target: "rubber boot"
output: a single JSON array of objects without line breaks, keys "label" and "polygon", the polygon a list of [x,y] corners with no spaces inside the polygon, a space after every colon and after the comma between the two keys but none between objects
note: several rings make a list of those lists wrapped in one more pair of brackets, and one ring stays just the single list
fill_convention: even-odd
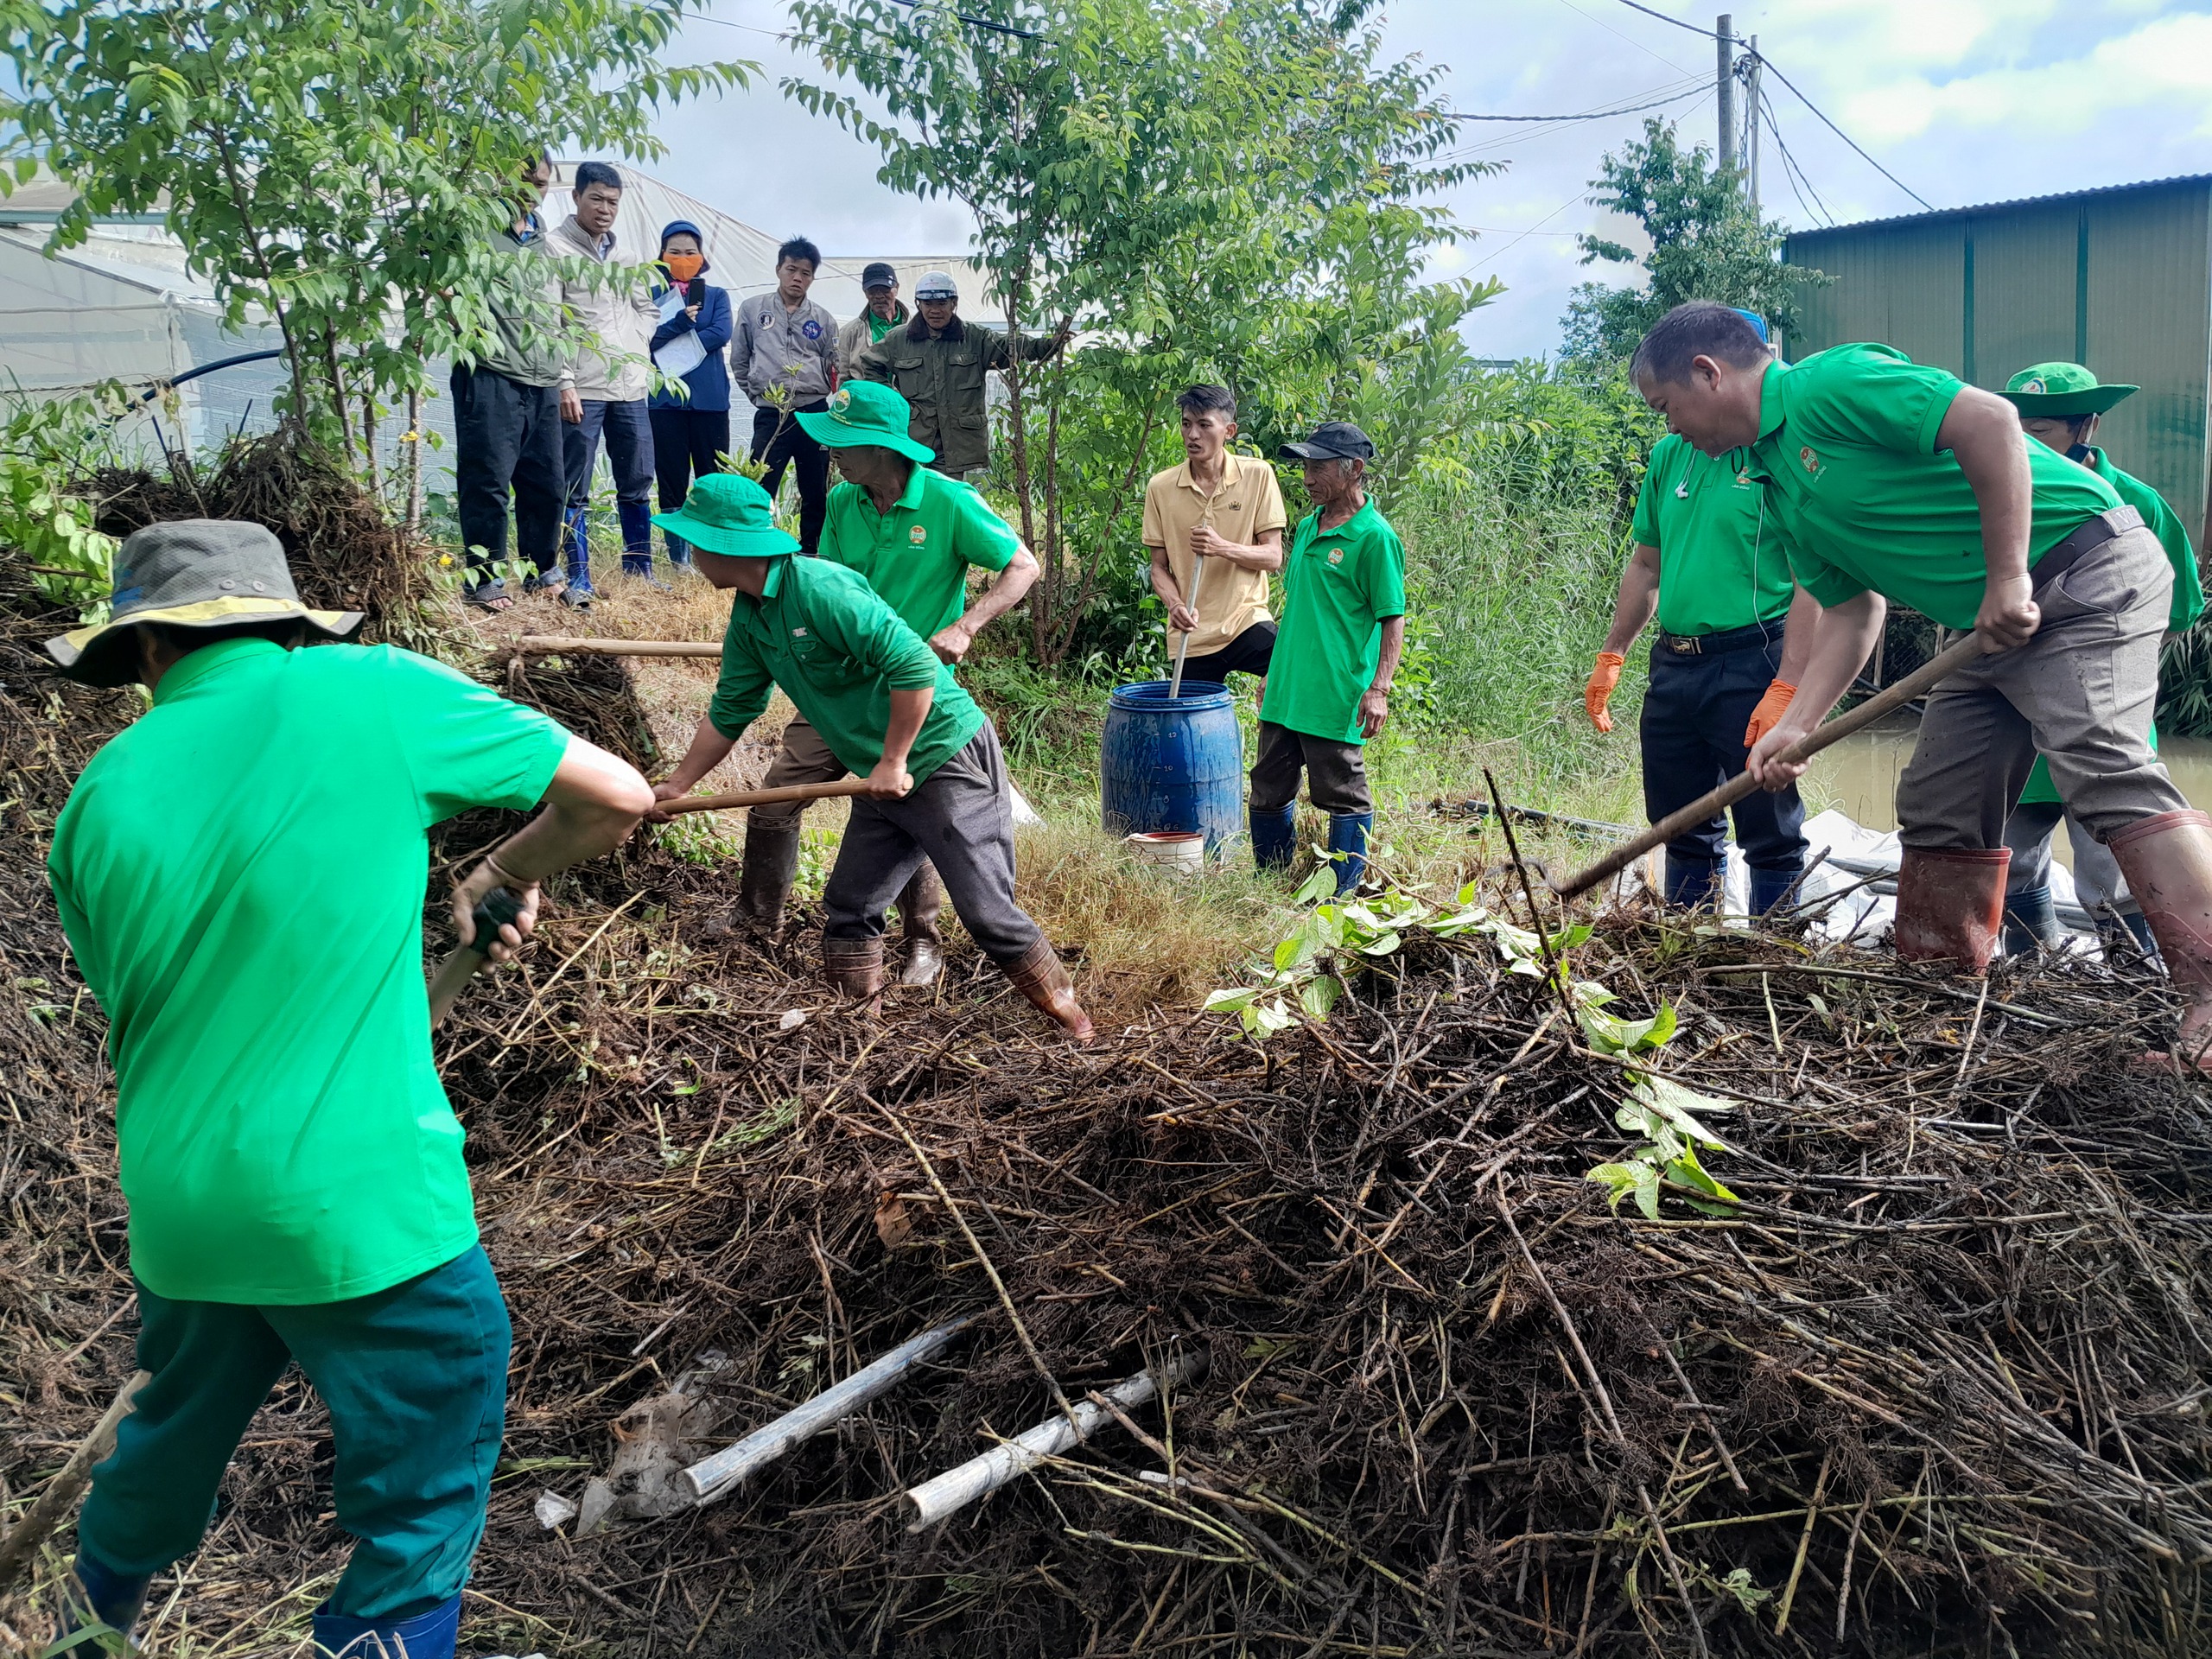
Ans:
[{"label": "rubber boot", "polygon": [[2005,901],[2005,881],[2011,858],[2010,849],[1937,850],[1907,847],[1903,850],[1898,877],[1894,942],[1901,961],[1950,962],[1968,975],[1983,973],[2002,935]]},{"label": "rubber boot", "polygon": [[2182,1017],[2177,1048],[2185,1065],[2208,1070],[2207,1052],[2212,1049],[2212,817],[2194,809],[2152,816],[2113,834],[2107,842],[2158,947],[2171,982],[2190,995],[2190,1002]]},{"label": "rubber boot", "polygon": [[662,591],[671,591],[667,583],[654,576],[652,565],[651,508],[646,501],[618,501],[618,513],[623,541],[622,569],[626,575],[643,581]]},{"label": "rubber boot", "polygon": [[403,1619],[386,1618],[365,1619],[319,1611],[312,1618],[312,1637],[317,1649],[330,1659],[454,1659],[461,1601],[458,1595],[428,1611]]},{"label": "rubber boot", "polygon": [[1343,855],[1337,860],[1337,896],[1341,898],[1356,890],[1367,873],[1366,853],[1374,816],[1370,813],[1332,815],[1329,820],[1328,851],[1333,855]]},{"label": "rubber boot", "polygon": [[1752,866],[1749,870],[1750,908],[1753,917],[1768,917],[1800,881],[1804,874],[1802,869],[1766,869]]},{"label": "rubber boot", "polygon": [[1262,870],[1288,868],[1296,854],[1295,802],[1271,810],[1255,808],[1249,809],[1248,820],[1256,867]]},{"label": "rubber boot", "polygon": [[861,1004],[863,1012],[873,1014],[879,1010],[885,982],[883,942],[880,936],[862,939],[823,938],[822,944],[826,980],[845,997]]},{"label": "rubber boot", "polygon": [[1723,892],[1724,862],[1681,858],[1669,851],[1665,855],[1665,899],[1668,905],[1696,910],[1719,904]]},{"label": "rubber boot", "polygon": [[753,931],[771,938],[779,931],[789,894],[795,880],[802,826],[797,819],[784,824],[748,817],[737,908],[740,918]]},{"label": "rubber boot", "polygon": [[577,608],[588,608],[594,596],[590,578],[588,536],[586,526],[587,507],[571,507],[566,510],[563,538],[567,584],[562,594],[563,601]]},{"label": "rubber boot", "polygon": [[999,964],[1017,989],[1034,1006],[1052,1018],[1077,1043],[1092,1041],[1096,1029],[1074,995],[1071,977],[1047,940],[1041,938],[1020,957]]},{"label": "rubber boot", "polygon": [[690,569],[691,565],[691,551],[690,543],[679,537],[664,531],[666,556],[671,565],[677,569]]},{"label": "rubber boot", "polygon": [[921,863],[895,902],[902,920],[907,955],[898,980],[901,987],[917,988],[935,985],[944,968],[940,920],[944,898],[942,884],[931,863]]},{"label": "rubber boot", "polygon": [[[63,1592],[63,1640],[104,1626],[130,1638],[142,1613],[152,1575],[126,1575],[111,1569],[80,1545]],[[84,1659],[96,1659],[101,1649],[90,1640],[72,1649]]]},{"label": "rubber boot", "polygon": [[2063,942],[2063,931],[2056,920],[2053,896],[2048,885],[2007,893],[2005,898],[2004,954],[2009,956],[2029,954],[2039,949],[2055,949]]}]

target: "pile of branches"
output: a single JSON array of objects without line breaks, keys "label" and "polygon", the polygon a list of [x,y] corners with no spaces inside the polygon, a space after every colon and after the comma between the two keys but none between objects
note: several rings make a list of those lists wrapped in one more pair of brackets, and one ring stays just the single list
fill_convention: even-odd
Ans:
[{"label": "pile of branches", "polygon": [[[1570,950],[1573,976],[1605,985],[1622,1022],[1674,1012],[1672,1042],[1639,1053],[1598,1041],[1551,975],[1520,971],[1485,934],[1408,935],[1327,1016],[1253,1045],[1216,1015],[1173,1016],[1068,1048],[972,954],[936,994],[895,993],[878,1019],[836,1005],[813,979],[810,931],[764,944],[729,925],[729,874],[648,846],[558,889],[537,952],[465,998],[439,1058],[470,1136],[483,1229],[516,1322],[505,1458],[469,1605],[473,1630],[505,1650],[911,1655],[2190,1655],[2212,1645],[2212,1427],[2207,1424],[2212,1131],[2201,1088],[2132,1066],[2171,1033],[2172,996],[2142,970],[2069,963],[2002,967],[1985,985],[1620,908]],[[77,1057],[1,1126],[0,1371],[34,1381],[0,1399],[0,1474],[22,1491],[128,1372],[118,1233],[90,1020],[45,1016]],[[297,1628],[345,1545],[322,1515],[330,1444],[318,1409],[289,1384],[243,1448],[175,1612],[196,1638],[252,1649]],[[887,1393],[704,1508],[646,1502],[640,1446],[671,1467],[760,1427],[921,1332],[973,1315],[964,1334]],[[946,1522],[911,1532],[910,1488],[1147,1368],[1189,1379]],[[1586,1177],[1636,1151],[1617,1113],[1656,1077],[1704,1094],[1705,1168],[1731,1197],[1662,1183],[1653,1219]],[[562,1505],[622,1468],[617,1519],[588,1537]],[[1497,865],[1475,872],[1484,903],[1528,921],[1521,884]]]}]

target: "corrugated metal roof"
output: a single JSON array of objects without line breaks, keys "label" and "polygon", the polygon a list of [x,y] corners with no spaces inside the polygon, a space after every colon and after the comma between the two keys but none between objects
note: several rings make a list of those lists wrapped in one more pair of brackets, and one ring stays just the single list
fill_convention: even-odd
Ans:
[{"label": "corrugated metal roof", "polygon": [[2212,188],[2212,174],[2198,174],[2030,197],[1838,225],[1809,226],[1791,232],[1791,237],[1815,236],[1838,232],[1855,232],[1897,226],[1929,225],[1944,219],[2026,207],[2103,198],[2130,192],[2158,190],[2193,184]]}]

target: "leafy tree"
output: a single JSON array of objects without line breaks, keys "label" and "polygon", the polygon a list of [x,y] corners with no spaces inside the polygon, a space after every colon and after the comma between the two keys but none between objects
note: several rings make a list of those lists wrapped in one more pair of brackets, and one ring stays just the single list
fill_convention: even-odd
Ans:
[{"label": "leafy tree", "polygon": [[792,9],[803,41],[869,101],[824,85],[788,79],[786,92],[880,147],[886,185],[963,202],[976,218],[978,259],[994,273],[997,305],[1010,330],[1046,334],[1065,321],[1084,329],[1085,347],[1065,363],[1014,370],[1001,465],[1045,572],[1030,601],[1033,651],[1049,664],[1079,649],[1096,605],[1110,599],[1111,633],[1132,632],[1144,597],[1135,520],[1147,475],[1173,454],[1173,393],[1193,380],[1221,381],[1239,392],[1247,433],[1266,444],[1324,412],[1335,413],[1461,354],[1456,326],[1496,285],[1421,283],[1422,251],[1455,233],[1433,193],[1488,169],[1446,158],[1455,130],[1435,96],[1435,73],[1383,58],[1378,36],[1358,28],[1365,6],[1295,0],[976,0],[955,11],[883,0],[798,0]]},{"label": "leafy tree", "polygon": [[[746,80],[750,65],[664,67],[658,59],[687,12],[707,0],[0,0],[0,32],[19,95],[1,109],[18,177],[39,160],[80,192],[54,229],[51,246],[79,244],[99,214],[162,211],[192,269],[210,280],[234,325],[256,314],[275,321],[288,345],[289,418],[349,448],[358,423],[372,431],[377,405],[402,392],[419,395],[431,359],[473,356],[491,336],[492,236],[518,213],[524,160],[563,142],[646,158],[661,151],[648,123],[663,102]],[[363,461],[373,480],[374,450],[364,431]]]},{"label": "leafy tree", "polygon": [[1646,120],[1643,138],[1605,156],[1593,187],[1598,202],[1641,221],[1653,245],[1642,257],[1621,244],[1586,234],[1579,238],[1585,263],[1640,265],[1649,279],[1641,290],[1585,283],[1575,289],[1565,321],[1567,356],[1581,360],[1614,359],[1629,355],[1649,327],[1674,306],[1689,299],[1708,299],[1758,312],[1775,327],[1790,327],[1794,300],[1806,288],[1831,281],[1821,272],[1782,263],[1783,223],[1763,219],[1744,193],[1741,172],[1713,165],[1711,152],[1702,146],[1683,150],[1672,123]]}]

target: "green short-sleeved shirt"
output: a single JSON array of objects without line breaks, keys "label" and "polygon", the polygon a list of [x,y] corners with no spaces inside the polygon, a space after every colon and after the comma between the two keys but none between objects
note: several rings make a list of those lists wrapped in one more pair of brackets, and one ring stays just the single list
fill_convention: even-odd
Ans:
[{"label": "green short-sleeved shirt", "polygon": [[1762,536],[1762,487],[1752,480],[1740,455],[1710,458],[1677,435],[1669,435],[1655,445],[1635,505],[1631,531],[1636,543],[1658,549],[1660,562],[1657,618],[1660,629],[1675,635],[1701,635],[1745,627],[1785,615],[1795,588],[1789,558],[1778,537]]},{"label": "green short-sleeved shirt", "polygon": [[1325,532],[1319,530],[1318,511],[1297,524],[1283,570],[1285,600],[1260,717],[1294,731],[1336,741],[1363,744],[1357,709],[1378,668],[1382,621],[1404,614],[1404,553],[1399,537],[1370,500],[1342,524]]},{"label": "green short-sleeved shirt", "polygon": [[[2183,523],[2153,487],[2113,465],[2101,448],[2089,447],[2089,467],[2112,486],[2124,504],[2139,508],[2147,525],[2158,537],[2174,570],[2175,581],[2169,615],[2169,630],[2177,632],[2190,626],[2204,610],[2205,596],[2194,550]],[[2043,757],[2039,755],[2020,798],[2022,804],[2057,802],[2060,798]],[[2154,751],[2158,744],[2155,724],[2148,734]]]},{"label": "green short-sleeved shirt", "polygon": [[[1978,503],[1954,456],[1935,448],[1938,428],[1964,383],[1942,370],[1917,365],[1885,345],[1839,345],[1795,365],[1770,365],[1763,383],[1759,435],[1749,451],[1752,476],[1767,486],[1767,519],[1786,539],[1797,582],[1825,606],[1837,606],[1871,588],[1956,630],[1974,626],[1987,576]],[[2110,485],[2024,435],[2033,482],[2030,565],[2089,517],[2120,505]]]},{"label": "green short-sleeved shirt", "polygon": [[333,645],[288,652],[268,641],[239,639],[201,648],[168,671],[146,715],[109,742],[84,770],[57,823],[48,864],[64,926],[86,981],[108,1015],[132,1271],[169,1300],[290,1305],[348,1300],[388,1287],[456,1257],[477,1241],[461,1128],[432,1063],[423,952],[429,827],[474,804],[525,809],[543,798],[569,741],[561,726],[429,659],[394,648]]},{"label": "green short-sleeved shirt", "polygon": [[972,567],[995,573],[1004,569],[1022,546],[1016,533],[971,486],[917,464],[906,487],[887,514],[879,514],[867,492],[857,484],[842,483],[829,494],[819,556],[858,571],[908,626],[925,640],[959,620],[966,608],[966,572]]},{"label": "green short-sleeved shirt", "polygon": [[709,718],[720,734],[734,740],[766,709],[773,686],[779,686],[849,772],[865,776],[880,760],[892,690],[934,687],[933,702],[907,758],[907,769],[918,785],[968,743],[984,723],[984,715],[931,649],[855,571],[824,559],[792,556],[773,562],[762,598],[735,594]]}]

